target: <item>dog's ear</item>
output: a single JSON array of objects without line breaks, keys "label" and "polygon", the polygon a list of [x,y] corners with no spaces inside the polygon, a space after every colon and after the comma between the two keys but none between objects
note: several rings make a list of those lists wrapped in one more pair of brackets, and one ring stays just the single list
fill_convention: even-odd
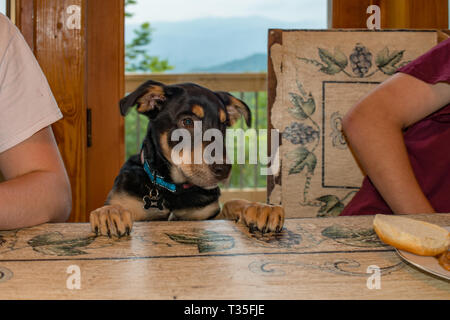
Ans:
[{"label": "dog's ear", "polygon": [[143,83],[143,84],[133,92],[127,96],[120,100],[120,111],[122,116],[126,115],[130,108],[136,105],[139,113],[149,116],[160,111],[163,104],[167,99],[167,95],[164,84],[151,80]]},{"label": "dog's ear", "polygon": [[246,103],[239,99],[238,99],[227,92],[215,92],[217,96],[221,99],[225,106],[229,119],[230,126],[234,125],[241,117],[244,117],[246,123],[248,127],[251,127],[251,112],[249,108]]}]

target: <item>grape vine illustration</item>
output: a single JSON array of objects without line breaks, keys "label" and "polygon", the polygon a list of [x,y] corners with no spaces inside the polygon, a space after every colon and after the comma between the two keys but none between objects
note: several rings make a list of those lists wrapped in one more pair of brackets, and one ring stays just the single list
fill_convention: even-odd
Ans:
[{"label": "grape vine illustration", "polygon": [[[397,70],[399,68],[409,63],[411,61],[402,61],[404,53],[404,50],[391,50],[387,47],[385,47],[375,55],[375,61],[373,61],[373,55],[363,44],[357,43],[355,47],[348,57],[341,51],[338,47],[334,48],[334,53],[332,53],[328,50],[323,48],[318,48],[318,54],[321,61],[302,57],[298,57],[299,60],[319,67],[320,72],[330,75],[334,75],[341,72],[351,78],[368,78],[379,72],[381,72],[389,76],[394,74]],[[350,64],[351,71],[347,70],[349,65]]]},{"label": "grape vine illustration", "polygon": [[[303,196],[300,205],[318,208],[317,217],[323,217],[336,216],[340,214],[344,207],[344,203],[355,191],[351,192],[341,199],[334,195],[324,195],[313,200],[309,199],[309,193],[313,176],[314,176],[318,161],[316,151],[320,144],[321,138],[320,134],[321,128],[312,118],[316,110],[316,103],[312,94],[306,92],[302,84],[297,80],[298,92],[293,92],[289,93],[292,106],[288,111],[296,121],[285,128],[281,138],[298,147],[287,154],[287,158],[291,160],[293,164],[289,170],[289,175],[304,174],[306,179],[303,191]],[[332,115],[333,141],[333,146],[340,149],[346,148],[346,144],[339,127],[340,127],[341,116],[337,113]]]}]

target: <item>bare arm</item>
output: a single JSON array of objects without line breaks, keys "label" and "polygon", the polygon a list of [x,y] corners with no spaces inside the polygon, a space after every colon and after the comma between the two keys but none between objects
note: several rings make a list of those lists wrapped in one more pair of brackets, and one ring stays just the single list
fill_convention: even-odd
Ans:
[{"label": "bare arm", "polygon": [[343,122],[345,134],[356,157],[376,188],[395,214],[431,213],[435,212],[428,200],[422,191],[413,172],[401,131],[443,107],[450,102],[450,84],[446,83],[428,84],[416,78],[406,74],[398,73],[379,86],[353,107],[345,117]]},{"label": "bare arm", "polygon": [[0,169],[7,181],[0,184],[0,230],[7,230],[32,226],[49,222],[62,222],[68,219],[71,209],[71,190],[69,180],[52,132],[51,128],[47,127],[20,144],[0,154]]}]

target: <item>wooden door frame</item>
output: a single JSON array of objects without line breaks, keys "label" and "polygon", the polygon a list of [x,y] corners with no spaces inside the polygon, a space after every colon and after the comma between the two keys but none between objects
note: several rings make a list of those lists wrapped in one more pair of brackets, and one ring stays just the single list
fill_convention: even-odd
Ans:
[{"label": "wooden door frame", "polygon": [[[87,96],[87,105],[91,120],[90,136],[91,140],[87,152],[87,213],[103,205],[117,175],[125,160],[125,129],[124,120],[119,111],[119,101],[125,93],[125,60],[124,37],[125,9],[124,0],[89,0],[88,7],[87,28],[88,32],[87,45],[88,49]],[[115,35],[114,39],[110,38],[111,33]]]},{"label": "wooden door frame", "polygon": [[[52,126],[62,156],[71,181],[73,198],[72,211],[69,222],[87,222],[91,210],[103,205],[109,190],[124,161],[125,150],[124,143],[124,121],[119,112],[118,103],[124,92],[124,0],[11,0],[15,9],[14,20],[37,59],[48,81],[64,117]],[[65,24],[68,6],[77,5],[81,8],[81,28],[70,30]]]}]

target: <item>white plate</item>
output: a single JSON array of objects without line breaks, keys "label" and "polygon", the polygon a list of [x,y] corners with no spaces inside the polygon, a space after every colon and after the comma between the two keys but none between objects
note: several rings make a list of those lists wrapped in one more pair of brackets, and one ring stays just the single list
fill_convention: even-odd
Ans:
[{"label": "white plate", "polygon": [[[437,257],[429,257],[416,255],[403,250],[396,249],[401,258],[402,258],[411,264],[425,271],[433,274],[440,277],[450,280],[450,271],[445,270],[439,263]],[[443,227],[450,231],[450,227]]]}]

